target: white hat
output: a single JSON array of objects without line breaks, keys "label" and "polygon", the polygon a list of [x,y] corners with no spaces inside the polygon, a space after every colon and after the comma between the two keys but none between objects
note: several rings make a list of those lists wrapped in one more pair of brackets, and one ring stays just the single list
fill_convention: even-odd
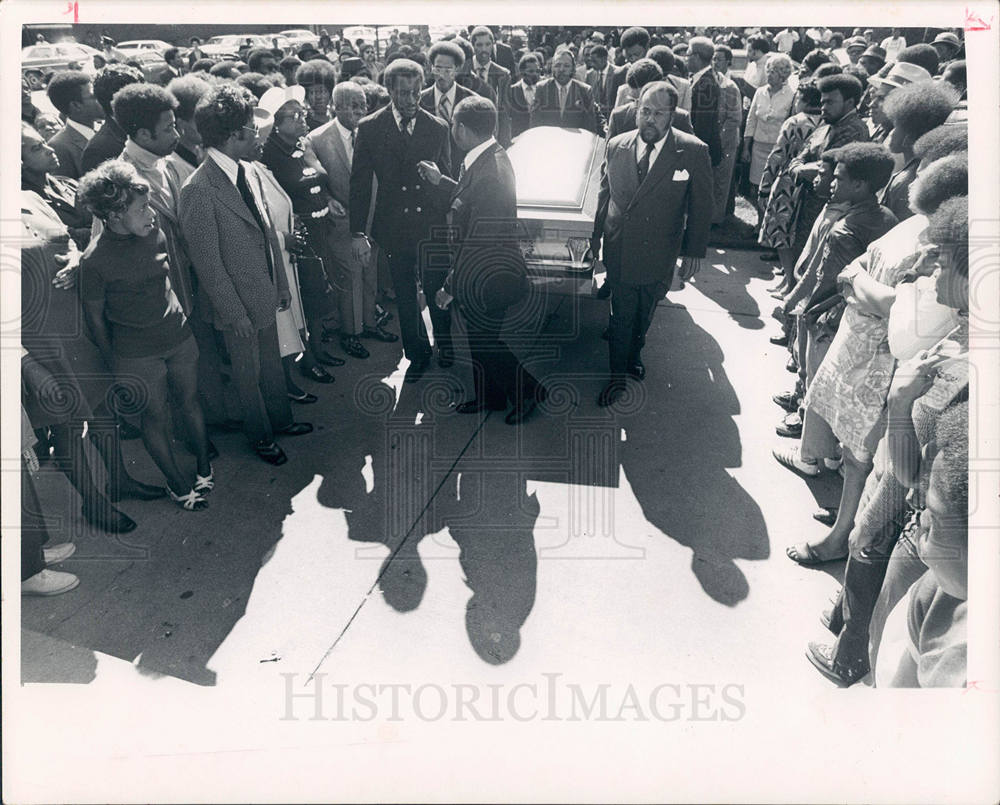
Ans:
[{"label": "white hat", "polygon": [[273,117],[284,104],[294,100],[304,105],[305,97],[305,88],[299,85],[294,85],[289,87],[273,87],[267,90],[258,101],[257,108],[263,110]]},{"label": "white hat", "polygon": [[878,75],[869,77],[868,83],[877,87],[884,84],[896,88],[900,88],[921,81],[930,80],[932,77],[928,71],[919,65],[902,62],[896,62],[884,79]]}]

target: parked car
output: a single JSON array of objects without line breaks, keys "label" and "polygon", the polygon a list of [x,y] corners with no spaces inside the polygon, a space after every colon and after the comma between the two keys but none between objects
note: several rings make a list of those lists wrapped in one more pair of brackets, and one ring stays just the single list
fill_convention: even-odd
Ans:
[{"label": "parked car", "polygon": [[297,50],[305,45],[318,46],[319,36],[308,29],[290,29],[279,32],[287,41],[288,47]]},{"label": "parked car", "polygon": [[169,43],[162,40],[126,40],[128,41],[119,42],[114,46],[121,51],[129,58],[134,57],[137,52],[144,52],[148,51],[158,53],[161,57],[164,52],[173,46]]},{"label": "parked car", "polygon": [[97,72],[97,64],[94,60],[94,56],[102,57],[101,51],[86,45],[76,43],[65,42],[56,44],[43,43],[23,48],[21,54],[21,63],[22,75],[31,90],[40,89],[47,85],[48,81],[55,72],[70,69],[79,69],[92,76]]},{"label": "parked car", "polygon": [[605,150],[605,139],[588,131],[553,127],[538,127],[526,130],[515,139],[508,152],[516,176],[519,225],[522,249],[532,281],[558,293],[592,293],[595,260],[590,251],[590,242],[596,210]]},{"label": "parked car", "polygon": [[226,35],[214,36],[201,46],[202,51],[207,57],[222,58],[228,57],[236,58],[248,39],[252,48],[272,48],[272,43],[266,37],[258,35],[241,34],[239,35]]}]

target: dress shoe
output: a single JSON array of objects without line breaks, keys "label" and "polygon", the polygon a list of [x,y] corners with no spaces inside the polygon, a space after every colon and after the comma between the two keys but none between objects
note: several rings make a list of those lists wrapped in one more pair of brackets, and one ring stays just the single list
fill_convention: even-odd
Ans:
[{"label": "dress shoe", "polygon": [[500,411],[505,410],[506,405],[494,406],[489,406],[484,402],[475,399],[470,401],[462,402],[456,406],[456,412],[463,414],[473,414],[481,412],[485,410],[495,410]]},{"label": "dress shoe", "polygon": [[79,584],[79,579],[75,574],[44,569],[38,573],[21,582],[21,594],[28,596],[55,596],[69,591],[76,588]]},{"label": "dress shoe", "polygon": [[372,328],[365,327],[359,337],[362,338],[376,340],[387,343],[393,343],[399,341],[399,336],[384,329],[379,323],[376,327]]},{"label": "dress shoe", "polygon": [[439,349],[438,364],[441,368],[450,368],[454,363],[454,351],[449,347],[448,349]]},{"label": "dress shoe", "polygon": [[314,429],[312,424],[303,422],[295,422],[277,431],[276,434],[287,436],[296,436],[305,435],[313,432]]},{"label": "dress shoe", "polygon": [[788,347],[788,336],[783,333],[782,334],[776,335],[769,337],[769,342],[774,345],[784,347]]},{"label": "dress shoe", "polygon": [[794,355],[787,360],[785,367],[789,373],[798,374],[798,367],[795,361]]},{"label": "dress shoe", "polygon": [[304,377],[318,383],[328,384],[334,382],[335,378],[320,367],[314,365],[307,368],[300,363],[300,374]]},{"label": "dress shoe", "polygon": [[77,546],[71,542],[62,543],[43,547],[43,557],[46,566],[57,564],[67,560],[74,555]]},{"label": "dress shoe", "polygon": [[153,500],[167,497],[167,490],[163,487],[146,484],[130,477],[115,488],[110,483],[106,488],[106,493],[109,500],[115,503],[126,498],[140,500]]},{"label": "dress shoe", "polygon": [[111,505],[106,500],[96,505],[84,507],[82,513],[85,520],[95,528],[111,533],[128,533],[134,530],[138,525],[132,519]]},{"label": "dress shoe", "polygon": [[280,466],[287,462],[287,456],[279,446],[274,441],[268,442],[259,442],[254,445],[254,449],[258,456],[266,462],[276,466]]},{"label": "dress shoe", "polygon": [[609,282],[605,281],[600,288],[596,291],[596,297],[599,299],[606,299],[610,298],[611,292],[611,287]]},{"label": "dress shoe", "polygon": [[338,367],[345,365],[346,361],[341,358],[333,356],[323,350],[316,350],[314,356],[316,361],[319,363],[327,366]]},{"label": "dress shoe", "polygon": [[790,413],[797,412],[799,405],[800,398],[797,392],[793,391],[787,391],[772,397],[773,402],[785,410]]},{"label": "dress shoe", "polygon": [[626,390],[625,383],[620,381],[610,381],[601,391],[598,398],[597,404],[602,407],[606,407],[611,405],[620,397],[625,394]]},{"label": "dress shoe", "polygon": [[404,382],[409,383],[414,383],[420,380],[430,366],[430,356],[427,356],[422,359],[411,363],[406,372],[404,378]]},{"label": "dress shoe", "polygon": [[340,340],[341,347],[346,354],[357,359],[365,359],[369,357],[369,352],[360,342],[357,337],[353,336],[342,337]]},{"label": "dress shoe", "polygon": [[290,401],[300,404],[312,404],[318,402],[318,397],[308,392],[303,391],[298,395],[288,392],[288,397]]},{"label": "dress shoe", "polygon": [[528,398],[519,405],[515,404],[514,408],[509,412],[505,418],[506,425],[517,425],[522,423],[530,417],[537,407],[537,400],[534,398]]},{"label": "dress shoe", "polygon": [[380,304],[376,302],[375,307],[376,322],[378,327],[382,327],[383,326],[394,318],[393,314],[387,310]]},{"label": "dress shoe", "polygon": [[640,381],[644,379],[646,371],[644,365],[641,360],[636,360],[628,365],[626,370],[628,374]]}]

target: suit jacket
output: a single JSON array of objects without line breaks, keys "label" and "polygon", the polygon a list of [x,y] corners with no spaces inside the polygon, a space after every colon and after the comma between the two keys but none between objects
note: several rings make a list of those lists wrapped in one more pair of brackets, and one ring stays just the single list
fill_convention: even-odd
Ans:
[{"label": "suit jacket", "polygon": [[515,175],[505,150],[498,144],[493,144],[477,157],[459,182],[443,179],[442,183],[450,192],[449,224],[452,232],[452,267],[448,287],[461,306],[480,312],[498,311],[517,303],[528,290],[527,268],[519,245]]},{"label": "suit jacket", "polygon": [[127,135],[114,119],[109,117],[86,146],[83,152],[81,160],[81,171],[84,175],[107,160],[116,159],[122,152],[126,143]]},{"label": "suit jacket", "polygon": [[691,119],[694,132],[708,147],[712,166],[718,165],[723,155],[720,130],[719,111],[721,89],[716,79],[714,70],[710,68],[703,73],[691,90]]},{"label": "suit jacket", "polygon": [[78,181],[69,177],[47,174],[44,183],[39,186],[31,185],[22,180],[22,190],[31,190],[43,198],[67,228],[73,240],[81,251],[85,250],[90,241],[92,221],[92,215],[83,208],[77,199]]},{"label": "suit jacket", "polygon": [[742,101],[743,97],[739,87],[732,79],[720,75],[720,102],[719,106],[720,138],[724,154],[733,153],[739,146],[742,138],[740,132],[742,121]]},{"label": "suit jacket", "polygon": [[53,170],[52,174],[68,177],[72,179],[78,179],[83,175],[82,166],[82,155],[89,141],[68,123],[47,142],[55,151],[59,160],[59,167]]},{"label": "suit jacket", "polygon": [[541,80],[536,86],[535,100],[530,113],[530,126],[552,126],[584,129],[604,137],[604,118],[594,101],[590,88],[582,82],[573,79],[569,81],[565,110],[561,113],[559,103],[558,86],[553,78]]},{"label": "suit jacket", "polygon": [[395,120],[391,104],[362,120],[358,126],[350,183],[349,213],[352,232],[365,232],[367,215],[372,194],[372,176],[378,180],[371,238],[390,253],[417,253],[420,243],[430,241],[434,227],[443,227],[448,206],[448,193],[423,181],[416,167],[421,160],[434,161],[445,176],[451,174],[450,138],[448,127],[439,119],[418,107],[412,135],[405,139]]},{"label": "suit jacket", "polygon": [[586,70],[585,83],[590,87],[596,101],[606,119],[614,107],[613,83],[614,75],[614,67],[600,74],[594,69]]},{"label": "suit jacket", "polygon": [[[421,93],[419,105],[431,114],[437,116],[437,109],[435,105],[435,89],[433,85]],[[459,169],[466,152],[459,147],[452,136],[450,141],[453,175],[456,179]],[[476,93],[456,83],[455,90],[455,105],[465,98],[476,96]]]},{"label": "suit jacket", "polygon": [[593,236],[604,236],[604,256],[609,275],[626,284],[646,284],[670,281],[678,256],[700,258],[705,256],[711,221],[713,202],[713,180],[707,146],[694,136],[671,129],[658,156],[640,186],[638,179],[636,152],[637,131],[616,136],[608,143]]},{"label": "suit jacket", "polygon": [[[618,107],[612,111],[608,126],[607,139],[609,140],[618,135],[627,132],[637,130],[637,104],[634,100],[626,104]],[[674,128],[689,134],[693,133],[689,114],[685,110],[678,108],[674,113],[671,125]]]},{"label": "suit jacket", "polygon": [[511,76],[517,76],[517,60],[511,48],[508,44],[501,42],[495,42],[492,60],[500,66],[507,70]]},{"label": "suit jacket", "polygon": [[[498,111],[498,128],[496,137],[499,143],[505,147],[509,146],[511,138],[511,126],[509,112],[509,94],[511,82],[511,72],[495,62],[491,61],[488,66],[487,78],[486,82],[496,95],[494,101]],[[478,77],[479,65],[474,63],[472,67]]]},{"label": "suit jacket", "polygon": [[[612,98],[617,99],[620,86],[627,86],[627,74],[629,65],[622,65],[624,66],[616,67],[612,75]],[[617,104],[613,100],[612,108]]]},{"label": "suit jacket", "polygon": [[[281,249],[275,230],[270,224],[264,233],[234,184],[211,157],[207,157],[190,177],[181,191],[179,207],[181,227],[199,283],[199,292],[211,306],[214,327],[221,330],[231,329],[245,314],[258,331],[274,326],[279,295],[288,293],[287,277],[281,267]],[[268,247],[272,250],[274,271],[272,277],[265,251]],[[253,166],[248,172],[248,183],[260,182]]]},{"label": "suit jacket", "polygon": [[511,86],[509,98],[509,114],[511,125],[511,139],[515,138],[530,127],[530,116],[531,106],[527,101],[524,90],[523,80],[517,82]]},{"label": "suit jacket", "polygon": [[330,122],[310,132],[306,138],[306,146],[311,149],[326,172],[325,177],[330,196],[340,203],[345,210],[349,209],[350,189],[351,161],[335,121]]}]

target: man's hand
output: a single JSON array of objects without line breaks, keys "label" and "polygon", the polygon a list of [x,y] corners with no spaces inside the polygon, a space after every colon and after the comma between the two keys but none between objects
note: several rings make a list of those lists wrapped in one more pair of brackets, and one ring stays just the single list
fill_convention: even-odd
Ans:
[{"label": "man's hand", "polygon": [[250,338],[254,333],[254,329],[252,324],[248,317],[244,315],[243,317],[234,324],[233,329],[235,335],[241,338]]},{"label": "man's hand", "polygon": [[76,283],[76,274],[79,263],[79,252],[71,252],[71,253],[55,256],[56,263],[63,266],[54,276],[52,280],[52,285],[57,288],[63,290],[72,289]]},{"label": "man's hand", "polygon": [[355,235],[352,239],[352,253],[355,261],[363,265],[367,265],[371,252],[371,248],[370,243],[367,237],[362,235]]},{"label": "man's hand", "polygon": [[679,274],[681,281],[689,281],[701,268],[701,258],[682,257]]},{"label": "man's hand", "polygon": [[335,199],[331,198],[328,204],[328,208],[331,214],[336,217],[347,217],[347,210]]},{"label": "man's hand", "polygon": [[436,163],[425,160],[418,163],[418,171],[424,180],[435,186],[439,184],[442,177],[441,172]]},{"label": "man's hand", "polygon": [[442,309],[446,309],[455,298],[451,295],[442,287],[436,292],[435,299],[436,306]]}]

